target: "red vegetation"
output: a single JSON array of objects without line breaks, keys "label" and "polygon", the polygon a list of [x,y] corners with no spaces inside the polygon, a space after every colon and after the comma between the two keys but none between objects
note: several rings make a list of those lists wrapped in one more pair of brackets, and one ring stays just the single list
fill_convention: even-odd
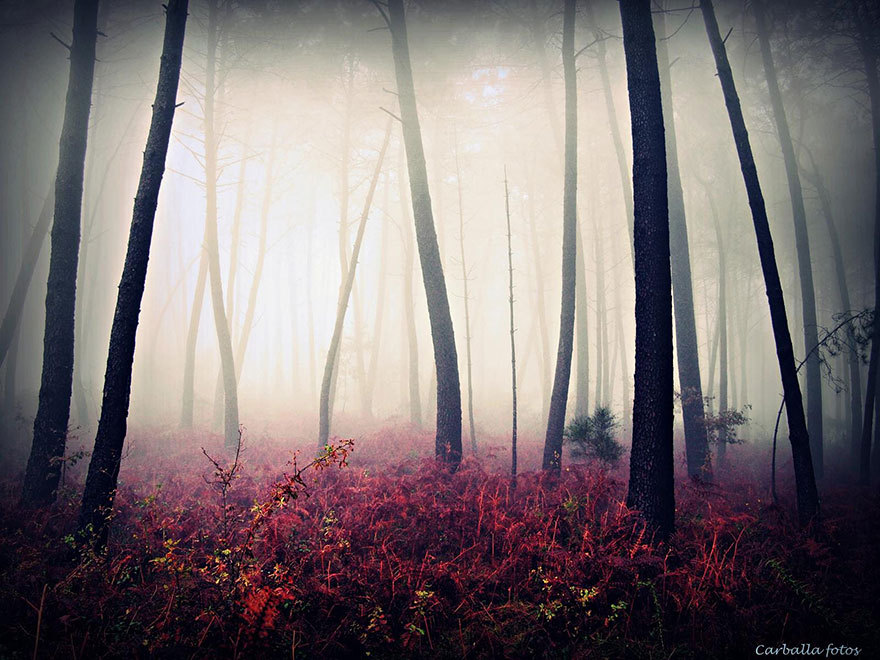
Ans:
[{"label": "red vegetation", "polygon": [[[521,474],[514,489],[500,468],[507,456],[468,459],[454,475],[423,458],[380,461],[386,451],[405,456],[412,446],[432,446],[429,439],[390,430],[359,442],[347,465],[345,446],[299,473],[312,456],[299,454],[299,468],[285,462],[280,446],[254,440],[223,496],[224,455],[219,439],[167,434],[162,449],[139,450],[143,437],[123,465],[107,558],[84,551],[72,536],[80,485],[68,486],[53,510],[26,517],[15,509],[16,481],[6,479],[0,516],[0,656],[47,657],[407,657],[752,657],[756,645],[847,643],[869,657],[878,646],[877,561],[877,500],[857,490],[828,493],[822,530],[810,538],[797,528],[790,510],[769,506],[762,486],[734,480],[710,487],[678,486],[677,532],[669,545],[652,548],[635,515],[620,504],[625,495],[625,475],[587,466],[570,466],[556,482],[536,472]],[[199,451],[202,444],[217,461],[217,469]]]}]

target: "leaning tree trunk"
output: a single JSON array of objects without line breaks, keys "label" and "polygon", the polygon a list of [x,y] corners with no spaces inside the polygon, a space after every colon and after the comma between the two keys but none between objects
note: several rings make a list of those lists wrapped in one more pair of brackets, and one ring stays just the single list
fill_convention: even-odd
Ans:
[{"label": "leaning tree trunk", "polygon": [[106,545],[107,527],[115,493],[123,446],[126,433],[137,328],[145,284],[154,221],[175,110],[187,14],[188,0],[169,0],[166,10],[166,27],[157,89],[138,190],[135,200],[128,244],[111,331],[100,420],[86,482],[79,519],[79,532],[93,537],[98,550]]},{"label": "leaning tree trunk", "polygon": [[211,0],[208,7],[208,44],[206,60],[206,68],[204,114],[205,134],[206,224],[206,246],[213,313],[219,348],[225,395],[224,435],[226,448],[236,448],[239,437],[239,417],[236,374],[230,330],[224,307],[217,221],[217,161],[218,139],[215,132],[215,75],[218,38],[218,6],[216,0]]},{"label": "leaning tree trunk", "polygon": [[632,446],[627,506],[640,511],[650,529],[661,539],[667,538],[674,529],[673,404],[672,315],[666,150],[659,75],[651,13],[650,0],[620,0],[632,130],[633,154],[633,190],[636,309],[636,341]]},{"label": "leaning tree trunk", "polygon": [[416,236],[426,294],[434,352],[437,386],[437,400],[435,452],[438,457],[455,467],[461,460],[461,397],[456,346],[445,281],[434,224],[431,202],[408,45],[403,0],[388,0],[388,21],[392,36],[392,45],[410,184]]},{"label": "leaning tree trunk", "polygon": [[562,258],[562,288],[559,338],[555,373],[550,403],[543,455],[543,469],[558,473],[561,468],[561,459],[572,358],[576,299],[577,219],[576,208],[577,186],[577,97],[574,46],[575,0],[564,0],[562,55],[565,87],[565,125]]},{"label": "leaning tree trunk", "polygon": [[875,446],[875,454],[878,450],[877,436],[880,430],[874,428],[878,381],[880,377],[880,324],[877,320],[876,310],[880,310],[880,82],[877,71],[877,52],[865,27],[865,22],[857,20],[859,27],[859,49],[863,60],[868,86],[871,107],[875,174],[874,268],[874,299],[875,319],[873,327],[862,428],[860,455],[860,480],[863,485],[868,485],[870,481],[871,463],[871,444],[873,435]]},{"label": "leaning tree trunk", "polygon": [[753,220],[769,306],[787,413],[796,484],[799,519],[802,524],[806,524],[819,514],[819,502],[811,456],[809,438],[786,314],[784,300],[765,205],[745,123],[723,40],[720,34],[711,0],[701,0],[701,6],[708,38],[710,43],[723,93],[739,158]]},{"label": "leaning tree trunk", "polygon": [[663,13],[657,13],[658,37],[657,53],[666,135],[670,240],[676,348],[688,475],[692,479],[711,481],[712,472],[703,404],[703,396],[699,362],[687,225],[682,185],[679,168],[675,124],[672,103],[672,87]]},{"label": "leaning tree trunk", "polygon": [[[847,283],[845,263],[834,216],[829,192],[825,186],[814,159],[809,149],[805,147],[804,149],[810,163],[810,173],[805,175],[816,188],[823,214],[829,234],[842,313],[850,312],[852,307]],[[845,359],[849,368],[850,382],[849,388],[850,410],[850,441],[854,460],[852,464],[857,465],[858,450],[861,437],[862,411],[862,391],[859,355],[853,330],[850,326],[847,331],[849,341],[852,345],[846,352]]]},{"label": "leaning tree trunk", "polygon": [[818,344],[818,327],[814,286],[805,208],[797,161],[779,87],[764,14],[764,0],[755,0],[752,4],[756,20],[757,31],[773,114],[781,147],[792,207],[803,315],[804,351],[807,355],[806,372],[806,383],[807,423],[815,472],[818,478],[823,477],[823,430],[821,360],[819,352],[811,349]]},{"label": "leaning tree trunk", "polygon": [[335,324],[328,351],[321,388],[319,416],[319,429],[318,446],[323,447],[328,443],[330,430],[330,402],[332,377],[336,367],[347,308],[354,284],[357,264],[368,217],[390,137],[392,125],[389,119],[382,145],[366,197],[363,211],[361,216],[346,273],[346,277],[340,288]]},{"label": "leaning tree trunk", "polygon": [[54,221],[51,233],[51,249],[47,290],[42,374],[38,408],[34,424],[34,438],[27,466],[22,493],[22,503],[27,506],[43,506],[54,502],[60,477],[70,411],[74,356],[74,326],[77,273],[84,171],[96,50],[98,1],[94,0],[76,0],[74,6],[73,39],[70,49],[70,70],[64,120],[61,135],[54,201]]}]

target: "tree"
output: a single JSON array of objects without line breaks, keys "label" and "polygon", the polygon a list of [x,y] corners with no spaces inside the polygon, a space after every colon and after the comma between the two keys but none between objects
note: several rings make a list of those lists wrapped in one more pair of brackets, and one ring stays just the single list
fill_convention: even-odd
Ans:
[{"label": "tree", "polygon": [[119,288],[111,332],[100,419],[94,449],[89,466],[79,519],[80,533],[93,535],[99,549],[106,544],[108,517],[114,499],[123,446],[126,434],[136,336],[141,303],[144,291],[154,222],[176,104],[187,15],[188,0],[169,0],[166,9],[166,24],[157,89],[137,194],[135,199],[127,251]]},{"label": "tree", "polygon": [[688,476],[693,479],[711,480],[712,474],[705,420],[694,307],[688,234],[682,185],[679,168],[675,123],[672,102],[672,88],[664,16],[661,11],[656,18],[659,37],[657,49],[666,137],[666,151],[668,174],[668,196],[671,260],[676,348],[687,463]]},{"label": "tree", "polygon": [[543,455],[543,469],[558,473],[561,468],[561,456],[572,359],[576,296],[577,222],[576,208],[577,186],[577,99],[574,45],[575,0],[564,0],[562,54],[565,93],[564,187],[563,194],[562,282],[560,328],[556,367],[550,403]]},{"label": "tree", "polygon": [[74,355],[74,323],[84,170],[96,51],[98,0],[76,0],[74,5],[73,38],[70,48],[70,70],[55,186],[54,221],[51,232],[42,371],[38,409],[34,424],[33,444],[27,465],[21,503],[27,506],[43,506],[54,502],[60,477],[70,411]]},{"label": "tree", "polygon": [[239,436],[239,417],[236,374],[231,336],[224,306],[217,222],[217,160],[219,139],[215,131],[215,101],[216,87],[215,80],[218,38],[218,17],[219,9],[217,0],[210,0],[208,4],[207,37],[204,113],[204,162],[206,193],[206,216],[205,247],[207,256],[212,308],[219,348],[225,395],[224,418],[224,435],[226,448],[235,449]]},{"label": "tree", "polygon": [[345,317],[354,284],[357,263],[363,238],[375,191],[382,167],[390,136],[392,125],[389,120],[381,148],[367,194],[363,211],[359,223],[349,262],[346,269],[346,277],[340,287],[336,317],[333,333],[328,351],[322,383],[319,406],[319,428],[318,445],[323,448],[329,441],[331,409],[330,404],[332,380],[338,357]]},{"label": "tree", "polygon": [[633,144],[633,182],[636,342],[632,441],[627,506],[640,511],[648,526],[662,540],[670,535],[674,527],[672,314],[666,150],[659,72],[649,0],[620,0],[620,13],[622,21]]},{"label": "tree", "polygon": [[810,350],[818,343],[818,326],[814,286],[805,208],[797,161],[781,94],[770,44],[763,0],[753,0],[752,5],[756,21],[757,34],[775,123],[783,157],[790,195],[800,282],[803,318],[804,352],[811,354],[806,366],[807,422],[815,473],[821,478],[823,471],[823,431],[822,408],[821,361],[819,354]]},{"label": "tree", "polygon": [[434,353],[437,389],[435,454],[455,468],[461,460],[461,396],[457,354],[447,292],[434,222],[410,59],[403,0],[388,0],[386,13],[381,4],[376,4],[391,31],[393,56],[397,83],[397,97],[399,103],[408,168],[416,237],[426,295]]},{"label": "tree", "polygon": [[711,0],[701,0],[701,9],[730,121],[751,211],[769,306],[786,407],[796,484],[799,520],[804,525],[819,514],[819,503],[810,449],[809,438],[786,313],[783,295],[765,204],[743,115],[723,40],[720,34]]},{"label": "tree", "polygon": [[504,178],[505,196],[505,208],[507,235],[509,284],[509,307],[511,358],[512,395],[511,457],[511,476],[515,481],[517,473],[517,388],[516,365],[515,334],[514,307],[514,289],[512,245],[508,183],[505,166]]}]

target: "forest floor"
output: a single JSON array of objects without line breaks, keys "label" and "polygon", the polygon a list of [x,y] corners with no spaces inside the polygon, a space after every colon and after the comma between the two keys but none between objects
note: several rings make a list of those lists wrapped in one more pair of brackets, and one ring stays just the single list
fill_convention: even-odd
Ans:
[{"label": "forest floor", "polygon": [[[397,425],[358,439],[345,462],[342,451],[296,478],[290,442],[246,436],[240,469],[229,479],[232,460],[216,435],[135,429],[123,465],[107,556],[98,557],[80,546],[73,535],[86,460],[75,451],[57,504],[49,510],[25,515],[15,508],[21,473],[9,469],[0,479],[0,658],[206,658],[483,657],[640,658],[745,658],[763,655],[799,655],[880,657],[878,498],[875,491],[825,484],[822,527],[805,534],[794,522],[791,485],[783,473],[779,506],[770,502],[765,478],[753,466],[767,454],[745,446],[732,448],[730,464],[711,487],[677,480],[677,531],[668,544],[652,546],[635,514],[625,508],[626,459],[614,470],[570,463],[556,481],[536,471],[523,472],[512,488],[501,438],[478,459],[467,458],[455,475],[441,469],[425,455],[434,444],[430,435]],[[534,465],[540,452],[537,436],[522,444],[523,466]],[[315,456],[304,449],[298,454],[298,471]]]}]

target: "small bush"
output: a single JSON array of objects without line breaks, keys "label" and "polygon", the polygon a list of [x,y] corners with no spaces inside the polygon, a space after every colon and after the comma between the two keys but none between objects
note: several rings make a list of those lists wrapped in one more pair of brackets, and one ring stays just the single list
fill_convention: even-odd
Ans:
[{"label": "small bush", "polygon": [[615,465],[623,455],[624,448],[616,438],[614,433],[618,425],[616,417],[607,407],[599,406],[592,415],[585,415],[574,418],[565,431],[565,439],[570,443],[572,455],[577,458],[584,458],[598,460],[610,466]]}]

